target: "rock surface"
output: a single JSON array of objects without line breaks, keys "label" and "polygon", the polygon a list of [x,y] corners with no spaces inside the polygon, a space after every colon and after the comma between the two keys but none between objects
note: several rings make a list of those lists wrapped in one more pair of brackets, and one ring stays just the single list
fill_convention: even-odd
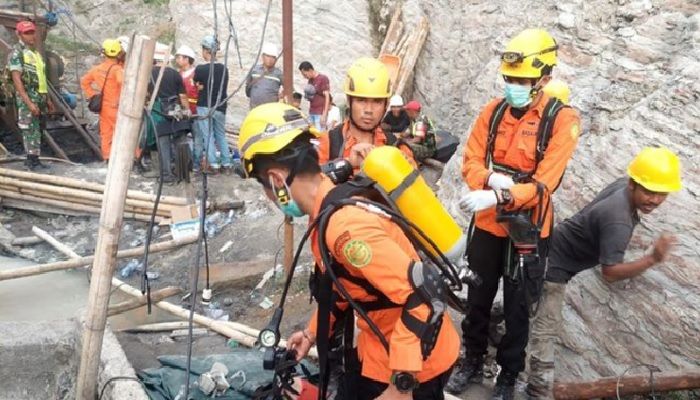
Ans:
[{"label": "rock surface", "polygon": [[[559,219],[572,215],[608,183],[624,174],[626,164],[644,145],[663,144],[680,154],[684,168],[684,190],[671,196],[658,211],[646,217],[636,231],[627,258],[639,257],[662,230],[677,234],[678,245],[669,261],[637,278],[613,285],[605,283],[595,270],[580,275],[569,285],[562,344],[558,349],[557,379],[568,380],[621,374],[628,367],[641,362],[655,364],[665,371],[700,365],[700,236],[698,211],[700,148],[700,5],[697,1],[667,0],[526,2],[509,0],[496,3],[471,0],[437,0],[429,2],[406,0],[403,7],[407,24],[423,13],[431,20],[431,30],[415,71],[414,93],[439,125],[465,138],[482,105],[502,91],[497,55],[509,38],[525,27],[540,26],[549,30],[560,44],[559,63],[555,75],[571,84],[573,105],[581,111],[584,133],[556,198],[556,211]],[[346,67],[357,57],[376,53],[375,31],[384,29],[395,0],[344,1],[310,0],[295,3],[295,68],[302,59],[309,59],[318,70],[329,75],[334,96],[341,101],[340,88]],[[172,0],[168,7],[136,6],[136,2],[90,0],[101,9],[124,15],[137,15],[129,26],[96,10],[76,17],[100,39],[138,29],[157,36],[157,26],[174,27],[176,46],[185,43],[197,49],[200,38],[214,29],[211,0]],[[236,53],[231,49],[228,60],[233,85],[239,82],[255,58],[267,1],[234,1],[234,19],[243,67],[239,65]],[[467,191],[459,176],[460,156],[448,163],[439,195],[457,216],[456,200]],[[266,39],[281,47],[280,2],[273,2]],[[229,120],[239,122],[247,109],[247,99],[239,92],[230,107]],[[218,2],[219,36],[227,37],[223,2]],[[301,89],[304,81],[295,69],[295,87]],[[459,216],[460,223],[466,225],[468,219]]]}]

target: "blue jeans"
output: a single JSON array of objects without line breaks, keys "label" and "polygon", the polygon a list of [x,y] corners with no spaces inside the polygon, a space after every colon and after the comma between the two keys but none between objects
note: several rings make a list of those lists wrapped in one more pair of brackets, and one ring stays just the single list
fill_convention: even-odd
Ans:
[{"label": "blue jeans", "polygon": [[[215,111],[212,116],[213,128],[210,133],[210,118],[198,119],[196,123],[194,146],[194,157],[196,163],[201,157],[203,144],[207,155],[207,160],[210,167],[216,169],[222,167],[232,167],[232,161],[230,152],[225,133],[225,114],[220,111]],[[197,106],[197,115],[204,116],[208,114],[209,108]],[[221,163],[220,165],[216,152],[218,146],[221,157]],[[208,143],[206,143],[206,138],[209,138]]]},{"label": "blue jeans", "polygon": [[322,115],[320,114],[309,114],[309,118],[311,123],[315,126],[317,130],[321,131],[325,131],[325,127],[321,127],[321,119]]}]

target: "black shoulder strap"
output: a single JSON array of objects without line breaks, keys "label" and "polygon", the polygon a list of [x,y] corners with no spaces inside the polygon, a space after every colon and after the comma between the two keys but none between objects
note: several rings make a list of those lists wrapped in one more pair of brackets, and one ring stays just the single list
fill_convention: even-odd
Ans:
[{"label": "black shoulder strap", "polygon": [[356,175],[349,181],[336,186],[331,190],[328,193],[321,204],[321,211],[325,210],[329,205],[336,201],[350,198],[354,196],[366,195],[368,191],[372,191],[376,190],[374,187],[374,182],[370,179],[361,175]]},{"label": "black shoulder strap", "polygon": [[561,109],[569,107],[556,98],[552,97],[549,100],[544,109],[542,118],[538,127],[537,138],[536,163],[537,165],[544,158],[544,154],[551,138],[556,117]]},{"label": "black shoulder strap", "polygon": [[485,161],[486,167],[489,168],[492,160],[492,155],[497,131],[506,109],[508,105],[504,97],[499,102],[494,109],[491,115],[489,122],[489,128],[486,148]]},{"label": "black shoulder strap", "polygon": [[329,138],[329,160],[332,160],[343,157],[344,143],[345,142],[343,134],[343,125],[341,124],[328,132]]}]

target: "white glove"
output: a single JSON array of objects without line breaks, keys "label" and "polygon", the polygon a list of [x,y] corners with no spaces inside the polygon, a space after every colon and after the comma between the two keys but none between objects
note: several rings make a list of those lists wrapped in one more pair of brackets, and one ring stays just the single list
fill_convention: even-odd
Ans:
[{"label": "white glove", "polygon": [[514,183],[511,177],[503,174],[493,172],[495,173],[491,173],[488,179],[487,185],[494,190],[509,189],[514,185]]},{"label": "white glove", "polygon": [[497,198],[496,193],[492,190],[477,190],[469,193],[461,199],[459,201],[459,206],[462,211],[467,212],[474,212],[484,210],[493,207],[497,205]]}]

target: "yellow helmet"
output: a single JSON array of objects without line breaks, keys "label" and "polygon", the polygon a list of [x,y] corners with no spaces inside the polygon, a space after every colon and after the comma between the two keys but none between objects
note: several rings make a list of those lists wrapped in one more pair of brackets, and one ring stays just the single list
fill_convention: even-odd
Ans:
[{"label": "yellow helmet", "polygon": [[565,81],[558,79],[553,79],[543,87],[543,92],[549,96],[556,98],[565,104],[569,103],[570,88]]},{"label": "yellow helmet", "polygon": [[526,29],[513,38],[508,44],[505,51],[501,55],[500,73],[505,76],[521,78],[540,78],[543,74],[548,74],[552,67],[557,64],[557,52],[558,46],[552,36],[544,30],[540,29]]},{"label": "yellow helmet", "polygon": [[348,71],[344,85],[344,93],[349,96],[368,98],[387,98],[391,97],[391,84],[388,70],[384,64],[375,58],[361,58],[355,61]]},{"label": "yellow helmet", "polygon": [[679,158],[670,150],[664,147],[646,147],[634,158],[627,168],[627,172],[630,178],[648,190],[654,192],[666,193],[678,191],[682,188],[681,179],[681,166]]},{"label": "yellow helmet", "polygon": [[276,102],[263,104],[252,109],[245,118],[240,128],[238,144],[240,152],[242,156],[246,174],[249,176],[253,169],[253,158],[258,155],[274,154],[288,145],[298,136],[307,131],[316,136],[321,135],[297,108],[283,103]]},{"label": "yellow helmet", "polygon": [[122,50],[120,42],[116,39],[105,39],[102,45],[102,49],[105,55],[109,57],[116,57]]}]

